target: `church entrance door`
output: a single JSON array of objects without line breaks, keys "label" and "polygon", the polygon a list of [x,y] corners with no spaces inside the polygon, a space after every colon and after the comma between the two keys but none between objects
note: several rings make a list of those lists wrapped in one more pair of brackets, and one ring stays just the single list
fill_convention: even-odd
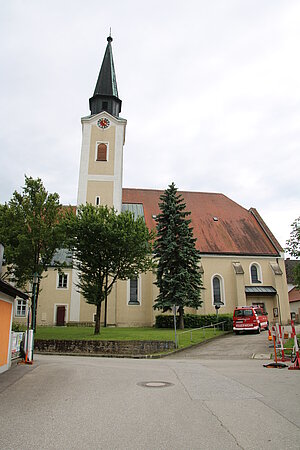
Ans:
[{"label": "church entrance door", "polygon": [[64,326],[65,324],[65,306],[57,306],[56,321],[56,325],[59,326]]}]

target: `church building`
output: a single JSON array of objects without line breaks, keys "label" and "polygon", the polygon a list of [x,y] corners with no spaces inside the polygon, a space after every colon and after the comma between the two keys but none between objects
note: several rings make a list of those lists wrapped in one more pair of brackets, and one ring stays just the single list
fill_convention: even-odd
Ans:
[{"label": "church building", "polygon": [[[203,306],[197,310],[188,311],[199,314],[215,314],[215,305],[220,306],[219,313],[232,313],[235,306],[258,304],[263,306],[268,313],[270,322],[280,321],[287,324],[290,316],[283,250],[255,208],[247,210],[221,193],[187,192],[180,192],[186,204],[187,211],[191,211],[191,218],[197,247],[201,253],[201,270],[204,289],[202,293]],[[113,207],[118,211],[129,210],[136,216],[144,217],[147,226],[151,229],[156,227],[155,219],[159,211],[159,198],[163,191],[153,189],[139,189],[123,188],[123,150],[127,121],[120,116],[122,104],[118,94],[112,50],[112,38],[108,36],[106,49],[93,96],[89,99],[90,115],[82,118],[82,141],[77,205],[88,203]],[[37,325],[63,325],[69,322],[78,323],[94,323],[96,307],[88,304],[76,289],[77,273],[70,268],[61,273],[51,269],[42,281],[37,316]],[[155,276],[151,271],[126,281],[117,281],[108,300],[108,325],[117,326],[152,326],[155,322],[155,316],[159,313],[152,308],[158,292],[154,284]],[[15,316],[22,321],[26,313],[26,309],[16,305]],[[66,262],[71,256],[61,249],[57,256]]]}]

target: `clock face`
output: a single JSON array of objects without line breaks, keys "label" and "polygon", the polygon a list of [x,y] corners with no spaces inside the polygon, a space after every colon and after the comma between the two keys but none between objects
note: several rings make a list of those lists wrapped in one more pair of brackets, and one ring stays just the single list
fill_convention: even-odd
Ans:
[{"label": "clock face", "polygon": [[109,127],[110,123],[109,119],[104,117],[105,118],[100,118],[97,123],[98,127],[102,129],[105,129]]}]

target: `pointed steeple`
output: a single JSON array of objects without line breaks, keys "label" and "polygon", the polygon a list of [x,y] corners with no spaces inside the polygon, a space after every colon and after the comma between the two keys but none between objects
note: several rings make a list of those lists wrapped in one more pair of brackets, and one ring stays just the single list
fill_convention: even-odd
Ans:
[{"label": "pointed steeple", "polygon": [[107,39],[108,41],[102,64],[98,78],[93,96],[89,99],[91,115],[97,114],[102,111],[106,111],[114,116],[118,117],[121,110],[122,101],[119,99],[118,94],[116,78],[113,59],[111,43],[113,39],[110,35]]}]

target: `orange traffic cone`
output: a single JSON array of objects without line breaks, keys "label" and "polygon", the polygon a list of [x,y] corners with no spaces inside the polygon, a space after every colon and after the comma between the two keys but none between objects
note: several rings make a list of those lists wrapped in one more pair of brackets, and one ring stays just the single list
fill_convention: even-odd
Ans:
[{"label": "orange traffic cone", "polygon": [[268,334],[269,332],[268,336],[268,340],[271,341],[272,341],[272,337],[270,328],[269,327]]}]

